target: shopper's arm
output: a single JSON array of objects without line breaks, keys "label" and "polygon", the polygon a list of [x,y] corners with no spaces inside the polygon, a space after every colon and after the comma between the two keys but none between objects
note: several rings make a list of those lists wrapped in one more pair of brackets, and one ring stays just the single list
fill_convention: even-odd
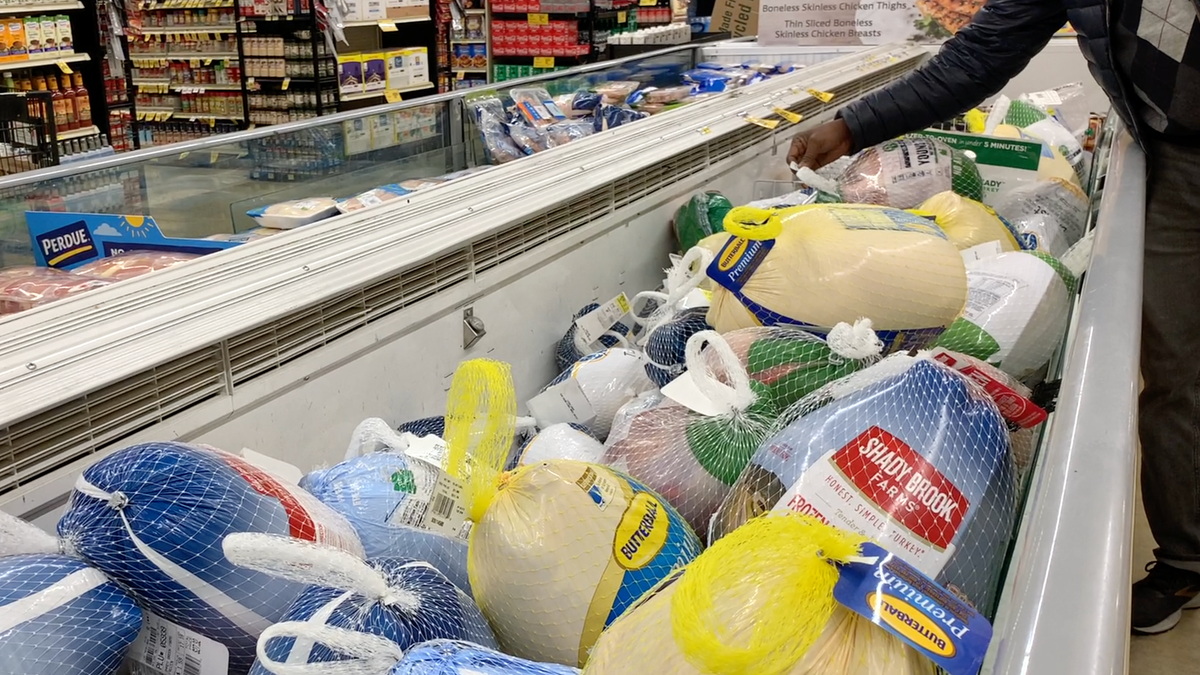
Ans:
[{"label": "shopper's arm", "polygon": [[[943,45],[938,54],[920,68],[902,79],[847,106],[837,113],[840,120],[799,136],[799,147],[794,146],[788,158],[818,166],[834,159],[847,151],[855,151],[950,118],[971,108],[997,92],[1026,67],[1032,57],[1042,50],[1056,31],[1065,25],[1067,18],[1062,0],[990,0],[975,16],[972,22]],[[814,149],[806,137],[821,146]]]}]

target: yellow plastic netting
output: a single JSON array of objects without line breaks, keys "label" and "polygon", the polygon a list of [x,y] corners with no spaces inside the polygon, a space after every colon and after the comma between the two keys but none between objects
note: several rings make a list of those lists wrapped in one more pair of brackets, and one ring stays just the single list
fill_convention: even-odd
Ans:
[{"label": "yellow plastic netting", "polygon": [[839,575],[834,563],[847,560],[858,553],[863,537],[830,527],[796,513],[784,513],[754,519],[716,543],[683,570],[646,595],[602,634],[589,659],[584,675],[613,675],[644,672],[656,675],[932,675],[934,666],[888,633],[837,605],[831,592]]},{"label": "yellow plastic netting", "polygon": [[448,473],[464,482],[467,494],[468,516],[472,521],[479,521],[496,491],[498,477],[507,459],[515,432],[516,410],[516,396],[509,364],[487,359],[476,359],[462,362],[456,371],[447,397],[446,432]]}]

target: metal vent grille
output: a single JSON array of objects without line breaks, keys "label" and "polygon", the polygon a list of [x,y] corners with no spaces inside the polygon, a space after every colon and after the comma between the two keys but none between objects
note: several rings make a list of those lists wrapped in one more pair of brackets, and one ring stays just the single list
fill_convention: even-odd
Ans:
[{"label": "metal vent grille", "polygon": [[327,344],[336,338],[466,280],[470,273],[465,248],[402,271],[383,280],[298,312],[260,328],[242,334],[226,341],[232,382],[235,386],[282,366]]},{"label": "metal vent grille", "polygon": [[17,422],[0,431],[0,460],[3,464],[3,474],[0,478],[0,494],[49,473],[140,430],[163,421],[174,414],[224,392],[223,360],[220,347],[212,346],[189,354],[161,366],[147,370],[120,383],[103,388],[39,414]]},{"label": "metal vent grille", "polygon": [[[29,483],[169,417],[315,351],[350,332],[428,298],[603,217],[670,184],[696,174],[759,143],[774,132],[749,123],[743,128],[677,155],[652,168],[593,189],[567,203],[434,259],[230,338],[221,343],[181,357],[49,410],[0,428],[0,495]],[[836,104],[889,82],[913,67],[912,62],[896,64],[860,82],[835,90]],[[808,117],[823,111],[828,105],[810,98],[789,109]]]}]

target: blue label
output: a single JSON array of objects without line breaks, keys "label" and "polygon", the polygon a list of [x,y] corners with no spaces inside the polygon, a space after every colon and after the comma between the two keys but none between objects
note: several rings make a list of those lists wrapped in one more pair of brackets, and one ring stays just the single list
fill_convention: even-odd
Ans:
[{"label": "blue label", "polygon": [[732,291],[739,291],[752,276],[774,246],[774,240],[752,240],[739,237],[731,237],[720,250],[707,269],[708,276],[723,287]]},{"label": "blue label", "polygon": [[951,675],[976,675],[981,667],[992,635],[992,625],[967,603],[914,568],[877,545],[869,542],[862,545],[862,556],[876,559],[870,563],[852,563],[839,566],[839,578],[834,589],[834,597],[838,602],[895,635],[939,666]]},{"label": "blue label", "polygon": [[83,219],[79,221],[35,235],[35,244],[38,261],[48,267],[66,269],[96,258],[100,256],[87,224]]}]

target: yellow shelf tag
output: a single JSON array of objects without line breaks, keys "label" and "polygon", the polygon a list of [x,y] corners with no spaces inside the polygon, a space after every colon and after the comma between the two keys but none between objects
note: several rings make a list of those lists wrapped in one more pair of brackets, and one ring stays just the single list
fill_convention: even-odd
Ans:
[{"label": "yellow shelf tag", "polygon": [[618,23],[625,23],[627,20],[627,11],[619,11],[617,17]]},{"label": "yellow shelf tag", "polygon": [[796,124],[802,121],[803,116],[780,107],[773,108],[773,112],[782,118],[793,124]]},{"label": "yellow shelf tag", "polygon": [[806,92],[824,103],[828,103],[832,101],[834,97],[834,94],[811,88]]},{"label": "yellow shelf tag", "polygon": [[61,71],[66,74],[70,74],[73,72],[70,67],[69,64],[64,61],[57,61],[56,64]]},{"label": "yellow shelf tag", "polygon": [[395,32],[398,30],[396,25],[394,21],[380,21],[378,25],[381,31],[386,32]]},{"label": "yellow shelf tag", "polygon": [[195,68],[201,67],[200,66],[200,60],[198,59],[191,59],[189,62],[190,67]]},{"label": "yellow shelf tag", "polygon": [[528,23],[531,25],[549,25],[549,15],[545,13],[530,13],[528,16]]},{"label": "yellow shelf tag", "polygon": [[780,120],[767,120],[755,117],[748,116],[744,118],[746,122],[760,126],[769,129],[773,130],[780,124]]},{"label": "yellow shelf tag", "polygon": [[392,103],[397,103],[403,101],[401,92],[393,90],[385,90],[385,98],[387,102]]},{"label": "yellow shelf tag", "polygon": [[644,7],[654,7],[658,4],[657,0],[639,0],[639,6]]},{"label": "yellow shelf tag", "polygon": [[186,158],[190,153],[186,151],[180,154],[178,159],[182,160]]},{"label": "yellow shelf tag", "polygon": [[551,56],[543,56],[541,57],[534,57],[533,62],[533,68],[555,68],[555,58]]},{"label": "yellow shelf tag", "polygon": [[285,77],[282,82],[281,88],[284,92],[287,90],[290,84],[290,77]]},{"label": "yellow shelf tag", "polygon": [[203,61],[203,65],[206,66],[210,66],[212,62],[212,59],[204,59]]}]

